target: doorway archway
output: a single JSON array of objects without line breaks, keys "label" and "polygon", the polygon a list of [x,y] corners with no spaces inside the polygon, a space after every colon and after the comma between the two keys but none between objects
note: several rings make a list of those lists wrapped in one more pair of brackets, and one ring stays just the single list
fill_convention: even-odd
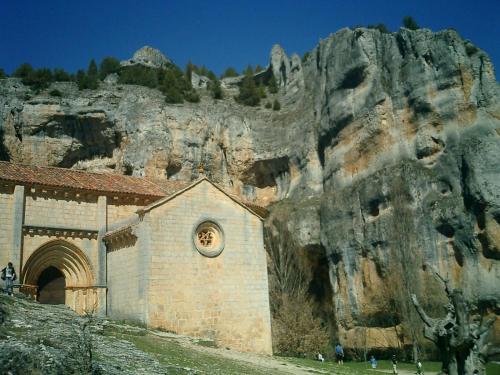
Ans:
[{"label": "doorway archway", "polygon": [[65,304],[65,290],[66,285],[65,278],[60,270],[52,266],[48,266],[40,275],[37,282],[37,299],[40,303],[45,304]]},{"label": "doorway archway", "polygon": [[80,313],[95,304],[93,285],[93,278],[89,261],[84,253],[76,246],[64,240],[55,240],[46,243],[37,249],[28,259],[23,268],[22,278],[23,284],[35,288],[37,300],[41,303],[54,304],[60,304],[64,303]]}]

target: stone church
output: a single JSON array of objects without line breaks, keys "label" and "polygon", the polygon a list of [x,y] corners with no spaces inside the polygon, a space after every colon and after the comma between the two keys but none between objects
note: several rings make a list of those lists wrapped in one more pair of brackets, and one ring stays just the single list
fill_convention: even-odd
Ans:
[{"label": "stone church", "polygon": [[260,207],[245,202],[226,192],[203,176],[193,183],[174,181],[157,181],[124,175],[90,173],[60,168],[29,166],[0,161],[0,267],[12,260],[18,274],[20,290],[34,297],[41,303],[66,304],[78,312],[94,312],[115,319],[125,319],[196,337],[210,337],[220,345],[241,351],[271,353],[271,331],[266,254],[264,247],[262,218],[266,211]]}]

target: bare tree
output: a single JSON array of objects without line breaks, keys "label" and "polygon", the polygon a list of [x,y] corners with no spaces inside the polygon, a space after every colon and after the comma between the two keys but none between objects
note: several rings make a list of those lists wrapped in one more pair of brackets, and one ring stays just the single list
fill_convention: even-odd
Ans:
[{"label": "bare tree", "polygon": [[283,221],[275,220],[271,228],[266,229],[266,246],[270,260],[268,264],[270,291],[270,298],[273,322],[272,326],[273,332],[273,343],[277,352],[300,356],[314,355],[326,348],[329,340],[329,333],[320,320],[314,316],[312,302],[308,294],[308,280],[303,266],[299,260],[299,247]]},{"label": "bare tree", "polygon": [[92,334],[92,330],[96,324],[97,300],[91,305],[86,307],[83,312],[82,316],[78,320],[78,325],[75,331],[76,341],[75,339],[73,351],[75,355],[74,357],[77,369],[81,374],[96,375],[101,372],[99,366],[96,365],[94,355],[94,340]]},{"label": "bare tree", "polygon": [[465,300],[461,289],[450,289],[448,280],[437,274],[444,284],[449,303],[445,307],[448,314],[443,318],[435,319],[429,317],[420,305],[416,296],[412,294],[412,301],[418,314],[424,323],[424,336],[436,345],[442,356],[442,372],[451,375],[459,375],[472,374],[475,369],[481,375],[485,375],[485,364],[490,356],[499,353],[494,353],[488,341],[488,335],[492,326],[496,320],[496,316],[485,320],[482,315],[474,311],[474,307]]}]

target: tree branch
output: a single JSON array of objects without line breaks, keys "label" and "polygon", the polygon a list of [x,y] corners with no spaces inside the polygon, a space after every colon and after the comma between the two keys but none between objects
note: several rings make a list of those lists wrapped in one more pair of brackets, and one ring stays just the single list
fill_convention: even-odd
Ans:
[{"label": "tree branch", "polygon": [[432,319],[428,316],[420,305],[415,294],[412,294],[411,297],[413,304],[414,305],[417,312],[420,317],[427,326],[432,328],[435,325],[433,319]]}]

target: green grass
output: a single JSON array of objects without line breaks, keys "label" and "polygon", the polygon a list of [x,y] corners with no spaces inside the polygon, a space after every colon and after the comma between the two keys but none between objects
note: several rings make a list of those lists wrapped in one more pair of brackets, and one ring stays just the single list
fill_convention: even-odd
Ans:
[{"label": "green grass", "polygon": [[152,355],[163,365],[194,369],[209,374],[223,375],[242,374],[254,374],[258,375],[273,374],[279,374],[268,369],[260,369],[239,361],[229,359],[224,357],[196,351],[185,347],[171,340],[162,338],[149,334],[142,336],[120,333],[116,332],[111,335],[131,342],[139,349]]},{"label": "green grass", "polygon": [[500,364],[498,363],[488,363],[486,366],[486,374],[489,375],[500,375]]},{"label": "green grass", "polygon": [[[316,360],[298,358],[288,357],[283,357],[283,361],[288,361],[300,366],[305,366],[320,370],[327,370],[329,373],[338,374],[374,375],[374,370],[372,370],[368,362],[345,362],[343,366],[340,366],[333,361],[327,361],[322,363]],[[423,366],[424,372],[431,372],[435,373],[441,370],[441,362],[430,362],[424,361]],[[486,367],[486,375],[500,375],[500,364],[494,363],[488,363]],[[381,372],[389,370],[392,370],[392,363],[388,360],[378,360],[377,370]],[[416,370],[415,365],[410,363],[400,363],[398,365],[398,369],[410,371],[414,373]]]}]

